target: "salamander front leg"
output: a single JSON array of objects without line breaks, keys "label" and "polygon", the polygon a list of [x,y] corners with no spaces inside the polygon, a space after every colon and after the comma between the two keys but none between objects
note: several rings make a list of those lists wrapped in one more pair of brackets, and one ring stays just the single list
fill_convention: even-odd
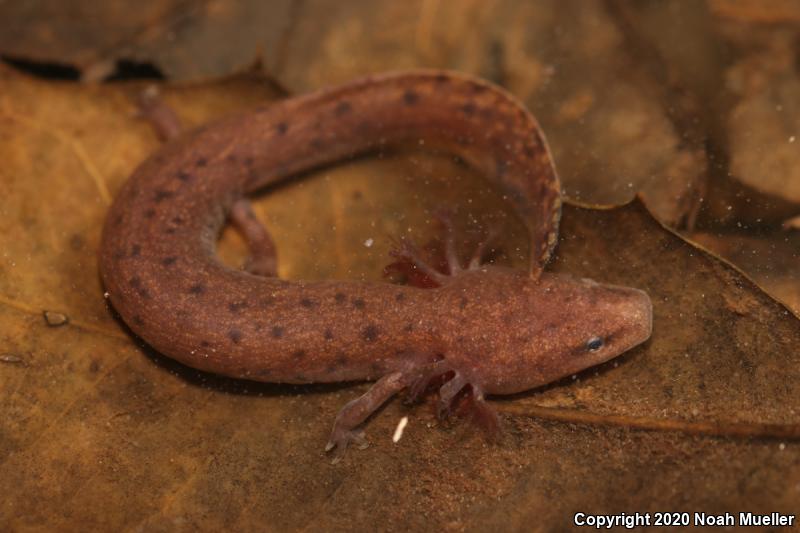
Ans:
[{"label": "salamander front leg", "polygon": [[231,221],[246,240],[250,252],[250,256],[244,266],[245,270],[253,274],[268,277],[277,277],[277,254],[274,242],[266,229],[256,217],[247,199],[240,199],[233,205],[230,215]]},{"label": "salamander front leg", "polygon": [[366,448],[367,444],[363,436],[363,431],[355,429],[360,425],[376,410],[392,396],[407,386],[411,377],[401,372],[394,372],[383,377],[379,380],[364,394],[358,398],[347,403],[340,411],[336,419],[328,442],[325,448],[326,452],[337,448],[337,460],[345,450],[349,443],[354,442]]}]

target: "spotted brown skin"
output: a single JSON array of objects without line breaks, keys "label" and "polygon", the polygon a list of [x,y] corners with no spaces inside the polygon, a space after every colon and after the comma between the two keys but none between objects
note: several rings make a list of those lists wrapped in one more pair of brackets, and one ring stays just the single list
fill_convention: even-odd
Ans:
[{"label": "spotted brown skin", "polygon": [[[388,397],[407,386],[415,395],[438,376],[449,378],[439,393],[444,410],[467,385],[485,414],[484,394],[507,394],[539,386],[609,359],[649,338],[651,327],[651,302],[644,292],[541,272],[555,247],[560,209],[560,190],[547,145],[535,119],[510,94],[486,82],[450,72],[414,71],[366,78],[338,87],[291,99],[217,122],[168,144],[139,167],[118,194],[105,222],[99,258],[100,270],[111,303],[134,332],[159,351],[189,366],[233,377],[269,382],[296,383],[378,380],[368,393],[350,403],[339,413],[329,445],[343,447],[357,436],[355,428]],[[483,266],[474,261],[465,269],[451,253],[449,276],[436,275],[439,287],[431,289],[352,281],[288,281],[228,268],[213,255],[216,237],[232,210],[242,229],[251,226],[246,209],[234,208],[245,195],[303,171],[342,160],[390,144],[422,140],[461,156],[502,190],[530,232],[530,272]],[[274,249],[260,256],[260,274],[274,272]],[[256,230],[259,240],[272,245],[267,233]]]}]

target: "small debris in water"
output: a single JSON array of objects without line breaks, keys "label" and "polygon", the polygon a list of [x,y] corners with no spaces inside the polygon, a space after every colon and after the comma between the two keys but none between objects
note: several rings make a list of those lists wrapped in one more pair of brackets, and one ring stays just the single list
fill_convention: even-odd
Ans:
[{"label": "small debris in water", "polygon": [[52,311],[44,311],[43,314],[45,320],[48,326],[53,327],[57,327],[62,326],[68,323],[69,319],[67,315],[58,312]]},{"label": "small debris in water", "polygon": [[404,416],[399,421],[392,438],[393,442],[396,443],[401,439],[405,428],[408,422],[408,416]]}]

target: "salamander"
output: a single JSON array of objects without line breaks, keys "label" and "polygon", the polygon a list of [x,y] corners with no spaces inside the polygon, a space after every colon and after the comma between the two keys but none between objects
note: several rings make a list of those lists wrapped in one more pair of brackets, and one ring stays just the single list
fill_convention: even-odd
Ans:
[{"label": "salamander", "polygon": [[[375,382],[366,393],[346,404],[336,418],[326,450],[363,439],[360,427],[370,414],[401,389],[417,397],[431,384],[439,386],[439,410],[446,413],[457,399],[467,394],[481,419],[496,425],[496,419],[484,396],[510,394],[534,388],[608,360],[649,339],[652,328],[652,306],[646,292],[543,271],[556,245],[561,204],[560,185],[546,141],[534,117],[509,93],[485,81],[452,72],[420,70],[372,76],[251,110],[210,124],[170,142],[142,163],[118,192],[106,218],[99,251],[99,269],[110,302],[132,331],[160,352],[196,369],[255,381],[298,384],[363,380]],[[481,263],[481,249],[466,263],[448,240],[446,273],[433,268],[410,246],[402,254],[436,283],[434,288],[350,280],[290,281],[276,277],[276,252],[268,233],[252,215],[246,196],[302,172],[394,144],[421,140],[462,158],[501,190],[528,230],[531,262],[527,271]],[[215,240],[229,218],[244,232],[253,251],[249,269],[239,270],[223,265],[215,255]]]}]

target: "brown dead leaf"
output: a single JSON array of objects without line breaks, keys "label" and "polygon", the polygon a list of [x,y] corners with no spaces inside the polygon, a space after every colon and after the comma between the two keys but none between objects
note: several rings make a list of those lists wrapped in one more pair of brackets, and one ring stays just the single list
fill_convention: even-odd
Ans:
[{"label": "brown dead leaf", "polygon": [[728,118],[728,139],[731,156],[730,169],[732,176],[756,190],[800,205],[800,95],[800,78],[796,67],[798,60],[796,45],[798,33],[794,27],[778,30],[772,28],[764,36],[765,43],[751,47],[727,73],[727,85],[736,99]]},{"label": "brown dead leaf", "polygon": [[[545,126],[568,197],[593,203],[620,204],[642,191],[659,218],[671,224],[691,223],[707,173],[702,138],[685,134],[694,116],[678,117],[674,100],[666,98],[661,64],[652,69],[638,55],[643,41],[630,41],[628,28],[601,2],[549,0],[534,3],[508,0],[444,2],[425,0],[398,2],[387,0],[277,2],[206,0],[199,2],[173,1],[132,9],[128,2],[72,2],[67,10],[60,0],[43,0],[35,10],[13,2],[4,6],[6,16],[0,16],[0,51],[14,57],[74,64],[89,78],[101,78],[117,59],[131,59],[152,64],[173,80],[237,72],[260,56],[268,72],[294,94],[348,80],[371,72],[418,67],[450,68],[483,76],[508,88],[532,109]],[[672,49],[686,40],[687,23],[706,12],[703,3],[685,4],[676,23],[683,31],[663,48]],[[692,25],[693,42],[702,42],[702,26]],[[709,72],[707,60],[691,72]]]},{"label": "brown dead leaf", "polygon": [[709,7],[716,16],[733,20],[751,23],[773,23],[800,22],[800,5],[792,0],[708,0]]},{"label": "brown dead leaf", "polygon": [[251,65],[262,52],[273,58],[280,47],[284,34],[292,24],[292,1],[284,0],[231,2],[227,0],[175,0],[143,3],[120,0],[97,2],[90,0],[63,2],[59,0],[43,0],[31,3],[17,2],[0,2],[0,50],[6,56],[21,60],[69,65],[78,70],[85,79],[98,80],[115,73],[119,61],[138,62],[154,65],[160,73],[173,80],[186,80],[229,74]]},{"label": "brown dead leaf", "polygon": [[670,117],[658,80],[648,76],[638,64],[622,29],[601,2],[549,1],[532,3],[505,1],[434,2],[335,2],[316,0],[306,3],[286,46],[281,65],[269,65],[271,73],[292,92],[302,92],[379,70],[423,66],[450,68],[481,75],[504,86],[528,105],[545,128],[567,196],[583,201],[607,204],[622,204],[641,191],[660,218],[674,225],[690,216],[707,169],[701,146],[688,146]]},{"label": "brown dead leaf", "polygon": [[[609,364],[541,390],[497,400],[498,407],[515,406],[517,414],[504,416],[505,438],[491,446],[470,425],[456,421],[439,425],[426,405],[408,408],[394,400],[367,425],[372,447],[351,452],[335,467],[321,450],[337,409],[366,388],[362,385],[292,387],[228,380],[182,367],[142,347],[106,309],[96,271],[96,245],[109,200],[141,159],[158,146],[153,131],[133,117],[131,100],[141,85],[86,87],[33,81],[0,69],[0,173],[2,224],[0,235],[0,387],[4,416],[0,417],[0,523],[10,530],[299,530],[350,530],[356,526],[390,530],[555,530],[568,528],[574,512],[701,510],[708,512],[795,512],[800,490],[800,444],[788,441],[748,441],[539,420],[523,413],[540,405],[608,415],[694,421],[800,423],[800,371],[795,348],[800,342],[799,321],[735,270],[657,225],[639,203],[612,210],[566,207],[555,270],[648,290],[656,308],[653,340]],[[432,209],[455,206],[464,227],[485,212],[504,218],[504,205],[480,177],[446,157],[417,153],[358,160],[309,175],[257,201],[256,210],[276,237],[284,277],[380,278],[389,236],[408,233],[423,242],[437,231],[429,222]],[[272,96],[258,80],[238,79],[202,86],[164,88],[165,98],[190,125]],[[510,215],[504,243],[512,264],[525,264],[525,233]],[[244,256],[240,240],[228,231],[219,246],[226,261],[236,263]],[[389,440],[398,418],[411,416],[403,440],[395,445]],[[44,310],[65,314],[70,322],[53,328],[42,319]]]},{"label": "brown dead leaf", "polygon": [[800,122],[800,79],[797,74],[797,23],[798,4],[779,0],[766,2],[740,1],[709,2],[713,33],[726,52],[724,61],[718,63],[724,70],[723,82],[716,97],[707,99],[716,112],[716,124],[711,129],[710,144],[718,147],[716,162],[698,225],[701,231],[690,236],[734,263],[746,272],[771,294],[797,310],[798,294],[797,243],[794,235],[779,228],[800,211],[800,152],[797,127]]},{"label": "brown dead leaf", "polygon": [[725,258],[746,272],[767,292],[787,304],[796,314],[800,315],[800,281],[797,274],[800,269],[800,235],[795,231],[781,230],[753,235],[746,233],[719,233],[701,232],[691,233],[690,238]]}]

